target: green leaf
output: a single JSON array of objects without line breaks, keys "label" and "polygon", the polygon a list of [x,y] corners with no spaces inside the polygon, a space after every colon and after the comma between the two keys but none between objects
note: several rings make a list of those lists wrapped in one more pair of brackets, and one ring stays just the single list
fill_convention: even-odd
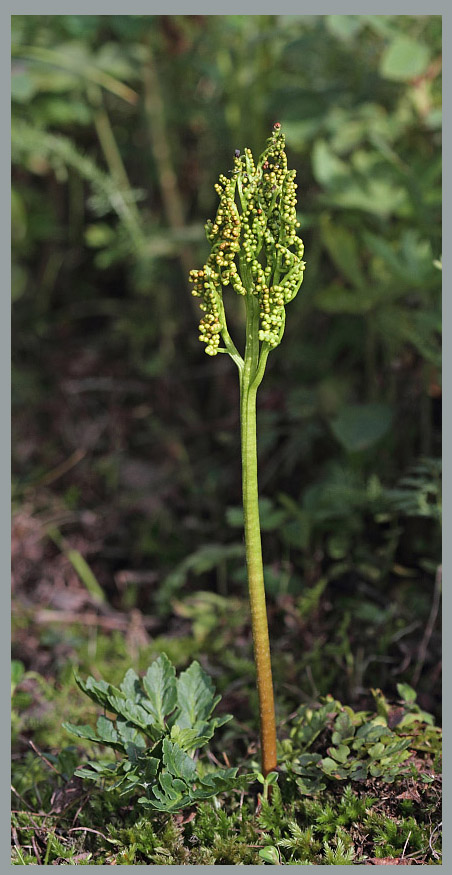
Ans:
[{"label": "green leaf", "polygon": [[344,277],[355,286],[359,288],[363,287],[365,282],[361,267],[360,250],[357,240],[357,236],[343,226],[333,224],[330,220],[322,222],[322,240],[336,266]]},{"label": "green leaf", "polygon": [[95,602],[101,604],[105,604],[106,598],[104,591],[98,582],[88,564],[80,552],[74,549],[68,549],[65,554],[82,582]]},{"label": "green leaf", "polygon": [[189,752],[205,745],[210,739],[213,733],[210,733],[203,736],[200,736],[197,730],[188,728],[184,729],[174,724],[171,729],[171,741],[179,746],[184,751]]},{"label": "green leaf", "polygon": [[109,761],[97,761],[87,763],[86,766],[76,769],[74,773],[75,776],[96,781],[102,780],[105,778],[111,778],[116,772],[118,767],[117,763]]},{"label": "green leaf", "polygon": [[417,696],[416,692],[412,687],[405,683],[397,683],[397,689],[398,693],[401,699],[408,704],[413,704],[416,700]]},{"label": "green leaf", "polygon": [[351,739],[354,735],[355,730],[348,713],[344,709],[337,717],[334,724],[334,730],[332,737],[333,744],[338,745],[343,741]]},{"label": "green leaf", "polygon": [[113,721],[112,721],[104,716],[99,716],[97,723],[97,730],[99,737],[101,741],[107,744],[112,742],[114,743],[118,741],[118,733],[115,728]]},{"label": "green leaf", "polygon": [[305,776],[298,778],[296,782],[300,793],[304,795],[312,795],[326,788],[326,784],[323,776],[320,772],[318,775],[312,777]]},{"label": "green leaf", "polygon": [[158,659],[152,663],[143,679],[143,685],[149,698],[142,703],[152,716],[157,724],[163,728],[165,719],[174,709],[177,700],[177,696],[175,674],[175,669],[166,655],[163,652]]},{"label": "green leaf", "polygon": [[208,798],[213,795],[235,788],[239,789],[239,785],[243,783],[245,778],[237,779],[237,768],[230,768],[228,769],[218,769],[205,775],[200,779],[195,792],[198,798]]},{"label": "green leaf", "polygon": [[168,813],[173,813],[177,811],[191,803],[190,795],[186,786],[181,780],[172,778],[168,773],[160,775],[160,780],[161,788],[156,786],[152,788],[152,795],[148,798],[141,797],[138,802]]},{"label": "green leaf", "polygon": [[359,761],[350,769],[350,777],[354,780],[359,781],[363,781],[367,779],[368,769],[367,765],[363,762]]},{"label": "green leaf", "polygon": [[368,404],[344,406],[337,417],[329,423],[333,433],[346,451],[352,453],[364,450],[376,444],[389,430],[392,422],[392,410],[387,404],[369,403]]},{"label": "green leaf", "polygon": [[259,850],[259,856],[263,859],[265,863],[276,865],[280,865],[280,860],[279,853],[276,847],[270,845],[266,847]]},{"label": "green leaf", "polygon": [[357,34],[364,24],[362,17],[358,15],[348,14],[350,15],[330,15],[326,16],[326,22],[328,30],[335,36],[344,41],[349,41]]},{"label": "green leaf", "polygon": [[75,725],[71,723],[67,722],[63,722],[62,727],[71,734],[79,738],[97,743],[101,743],[101,740],[95,731],[91,726],[87,725]]},{"label": "green leaf", "polygon": [[202,721],[208,718],[221,697],[214,698],[215,688],[211,679],[203,670],[198,662],[194,661],[186,671],[182,672],[177,682],[177,700],[179,711],[175,724],[182,728],[193,728]]},{"label": "green leaf", "polygon": [[350,172],[346,163],[337,157],[324,140],[318,140],[314,145],[312,155],[313,172],[316,181],[323,185],[327,186],[332,183],[349,176]]},{"label": "green leaf", "polygon": [[121,690],[127,698],[137,703],[143,698],[143,693],[142,691],[139,677],[133,669],[129,669],[120,685]]},{"label": "green leaf", "polygon": [[404,728],[410,725],[415,722],[427,723],[432,726],[434,725],[434,719],[432,715],[427,712],[421,711],[406,714],[398,724],[397,728],[400,729]]},{"label": "green leaf", "polygon": [[116,722],[119,737],[125,746],[126,745],[132,744],[137,747],[144,750],[146,747],[146,743],[140,731],[128,721],[123,718],[119,717]]},{"label": "green leaf", "polygon": [[[394,755],[404,751],[411,746],[412,740],[411,738],[403,738],[398,740],[391,742],[385,746],[384,754],[384,758],[390,757]],[[369,753],[370,756],[370,750]]]},{"label": "green leaf", "polygon": [[187,784],[194,782],[196,775],[196,765],[190,756],[176,744],[165,738],[163,741],[163,761],[169,772],[175,777],[179,777],[186,781]]},{"label": "green leaf", "polygon": [[[122,716],[126,720],[149,734],[149,730],[152,730],[152,725],[153,721],[149,719],[149,713],[140,705],[134,703],[131,699],[126,699],[121,695],[116,695],[112,694],[109,700],[111,709],[117,714]],[[151,731],[151,738],[155,735]]]},{"label": "green leaf", "polygon": [[357,730],[355,740],[352,745],[354,749],[356,749],[365,743],[374,743],[378,741],[382,738],[389,738],[393,736],[392,731],[385,725],[377,724],[372,722],[370,723],[366,723]]},{"label": "green leaf", "polygon": [[350,752],[350,748],[346,745],[341,744],[338,748],[330,747],[327,751],[330,757],[331,757],[336,761],[341,763],[345,763],[347,759]]},{"label": "green leaf", "polygon": [[295,766],[300,765],[298,766],[304,767],[308,766],[312,764],[315,764],[320,761],[321,755],[316,753],[308,752],[310,753],[301,754],[294,765]]},{"label": "green leaf", "polygon": [[350,180],[342,184],[340,188],[336,186],[328,193],[327,202],[346,209],[361,210],[374,214],[382,218],[386,218],[395,213],[399,213],[408,203],[407,190],[401,186],[382,178],[369,178],[367,175],[365,179]]},{"label": "green leaf", "polygon": [[319,763],[319,765],[322,769],[327,775],[331,775],[338,770],[338,766],[336,761],[330,757],[324,757]]},{"label": "green leaf", "polygon": [[271,772],[267,774],[266,779],[268,786],[273,785],[277,783],[278,781],[279,776],[277,772]]},{"label": "green leaf", "polygon": [[423,42],[414,39],[406,35],[398,35],[387,47],[382,56],[380,63],[380,74],[385,78],[395,81],[405,81],[422,75],[427,69],[430,59],[430,50]]},{"label": "green leaf", "polygon": [[385,752],[385,746],[382,742],[378,742],[368,749],[368,754],[371,759],[380,759],[382,754]]},{"label": "green leaf", "polygon": [[166,772],[162,772],[159,778],[159,782],[166,795],[173,800],[180,799],[183,795],[187,793],[187,786],[181,779]]},{"label": "green leaf", "polygon": [[80,689],[87,695],[97,704],[101,705],[102,707],[109,708],[110,704],[110,694],[113,689],[111,685],[102,680],[97,681],[90,675],[85,682],[75,673],[74,674],[75,680]]}]

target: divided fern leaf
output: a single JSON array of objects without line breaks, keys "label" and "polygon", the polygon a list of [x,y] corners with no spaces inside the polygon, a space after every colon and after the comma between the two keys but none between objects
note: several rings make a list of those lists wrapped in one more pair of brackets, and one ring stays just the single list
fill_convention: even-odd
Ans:
[{"label": "divided fern leaf", "polygon": [[97,731],[86,725],[63,724],[64,728],[74,736],[96,745],[106,745],[123,756],[115,760],[95,760],[76,770],[76,776],[96,782],[102,781],[107,790],[130,796],[140,792],[139,804],[170,813],[228,790],[239,788],[247,778],[238,779],[236,768],[207,770],[194,759],[195,751],[204,746],[212,737],[216,728],[232,718],[229,714],[219,718],[211,716],[221,697],[216,695],[213,682],[196,661],[176,679],[175,669],[166,655],[162,653],[148,669],[143,680],[130,668],[118,688],[90,677],[85,682],[76,676],[78,687],[106,712],[97,719]]}]

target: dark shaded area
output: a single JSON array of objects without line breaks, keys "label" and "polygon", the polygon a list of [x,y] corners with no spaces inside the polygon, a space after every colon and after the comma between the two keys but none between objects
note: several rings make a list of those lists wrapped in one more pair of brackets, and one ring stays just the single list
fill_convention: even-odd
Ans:
[{"label": "dark shaded area", "polygon": [[[441,18],[435,16],[93,16],[13,16],[13,149],[14,657],[47,679],[64,677],[68,661],[86,668],[105,658],[113,673],[166,647],[180,666],[200,654],[241,727],[241,738],[230,741],[243,755],[256,735],[256,710],[241,528],[238,390],[235,367],[226,356],[207,359],[197,338],[198,307],[188,291],[187,270],[203,264],[207,251],[203,225],[217,207],[213,185],[219,173],[230,170],[235,147],[261,151],[276,117],[283,124],[291,166],[297,169],[301,229],[307,262],[304,284],[288,312],[284,343],[272,354],[259,397],[259,460],[266,581],[279,719],[301,704],[330,692],[345,702],[369,705],[371,686],[393,697],[401,680],[416,688],[420,705],[440,718],[440,494]],[[244,321],[238,300],[226,290],[231,331],[239,344]],[[88,645],[92,630],[107,639],[93,657]],[[113,635],[126,642],[115,662]]]}]

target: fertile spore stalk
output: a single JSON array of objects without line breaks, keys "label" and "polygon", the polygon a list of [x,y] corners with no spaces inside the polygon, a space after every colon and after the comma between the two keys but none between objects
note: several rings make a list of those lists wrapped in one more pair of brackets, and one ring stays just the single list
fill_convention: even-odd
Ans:
[{"label": "fertile spore stalk", "polygon": [[[193,295],[201,298],[200,307],[204,314],[199,325],[200,337],[207,354],[228,353],[236,364],[239,371],[243,501],[246,554],[260,715],[262,770],[264,777],[277,766],[274,702],[264,582],[258,499],[256,425],[256,394],[264,374],[269,351],[281,343],[285,324],[285,305],[295,297],[304,277],[303,244],[297,235],[295,170],[287,170],[285,142],[280,123],[275,123],[266,147],[256,164],[249,149],[235,152],[234,167],[229,177],[221,174],[215,188],[220,200],[215,219],[207,222],[206,231],[211,251],[204,268],[190,271],[190,281],[194,283]],[[223,288],[229,285],[244,298],[246,313],[246,342],[243,358],[237,349],[228,331],[223,302]]]}]

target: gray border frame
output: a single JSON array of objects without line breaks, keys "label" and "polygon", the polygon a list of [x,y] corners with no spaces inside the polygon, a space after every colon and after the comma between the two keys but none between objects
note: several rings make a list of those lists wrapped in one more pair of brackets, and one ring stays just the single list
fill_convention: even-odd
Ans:
[{"label": "gray border frame", "polygon": [[[77,14],[136,14],[157,15],[162,14],[257,15],[275,12],[275,3],[268,0],[220,3],[216,0],[198,0],[191,2],[176,0],[167,4],[135,0],[130,10],[125,3],[103,0],[77,0]],[[316,10],[315,15],[340,14],[418,15],[441,15],[443,20],[444,44],[448,36],[450,45],[452,16],[445,3],[435,3],[434,9],[427,8],[426,4],[414,0],[410,3],[385,3],[376,11],[375,5],[364,1],[345,4],[347,9],[332,0],[321,4],[321,10]],[[10,84],[9,62],[10,52],[10,16],[17,14],[43,15],[73,14],[75,4],[61,3],[61,0],[48,0],[39,5],[30,0],[23,0],[18,8],[2,9],[1,39],[4,43],[1,57],[6,71],[2,78],[5,84],[5,104],[9,114]],[[0,554],[6,565],[10,549],[9,529],[10,511],[10,468],[4,470],[4,462],[11,457],[11,444],[10,431],[3,427],[1,431],[2,439],[1,493],[4,498],[2,507],[5,523],[0,529],[3,549]],[[5,335],[0,346],[2,392],[10,399],[10,334],[8,329],[10,317],[9,295],[4,294],[0,299],[2,329]],[[7,856],[10,811],[7,775],[9,775],[9,727],[5,730],[3,721],[2,735],[5,775],[1,785],[6,795],[0,795],[2,805],[5,809],[5,840],[2,846],[5,868],[12,869],[8,850]],[[10,655],[7,649],[11,633],[9,603],[5,583],[1,595],[7,601],[1,614],[2,632],[1,640],[5,653],[2,661],[5,679],[5,703],[7,699]],[[451,474],[446,456],[444,470],[445,517],[448,524],[452,521],[451,504],[452,489]],[[279,14],[312,14],[312,7],[289,0],[284,5],[284,11],[278,10]],[[5,231],[1,239],[5,250],[3,264],[8,266],[6,273],[10,276],[10,259],[9,240],[10,219],[9,211],[5,218]],[[452,413],[446,396],[444,404],[444,433],[450,435]],[[449,814],[449,768],[446,760],[445,777],[444,806]],[[231,874],[236,866],[192,866],[201,872],[209,868]],[[4,165],[10,165],[10,145],[9,136],[2,142]],[[452,301],[443,295],[444,319],[450,324]],[[446,345],[444,364],[444,376],[450,372],[452,352]],[[450,702],[444,697],[444,726],[449,726]],[[450,542],[445,541],[443,563],[450,567]],[[2,204],[9,208],[9,183],[5,180]],[[182,874],[187,868],[183,866],[156,866],[160,870],[165,869]],[[451,175],[447,166],[444,173],[444,189],[450,193]],[[449,132],[450,118],[447,112],[444,122],[445,142],[450,142]],[[447,667],[451,664],[448,638],[444,642],[444,656]],[[449,598],[446,592],[444,603],[445,618],[450,619]],[[444,208],[444,218],[450,221],[450,198]],[[445,856],[449,859],[447,830],[445,830]],[[248,866],[249,870],[260,871],[261,866]],[[327,870],[329,866],[312,866],[318,870]],[[444,61],[447,82],[448,55]],[[63,866],[71,871],[80,866]],[[136,866],[125,866],[130,871],[134,871]],[[343,867],[352,872],[354,866]],[[108,866],[95,867],[107,871]],[[3,580],[10,577],[10,569]]]}]

